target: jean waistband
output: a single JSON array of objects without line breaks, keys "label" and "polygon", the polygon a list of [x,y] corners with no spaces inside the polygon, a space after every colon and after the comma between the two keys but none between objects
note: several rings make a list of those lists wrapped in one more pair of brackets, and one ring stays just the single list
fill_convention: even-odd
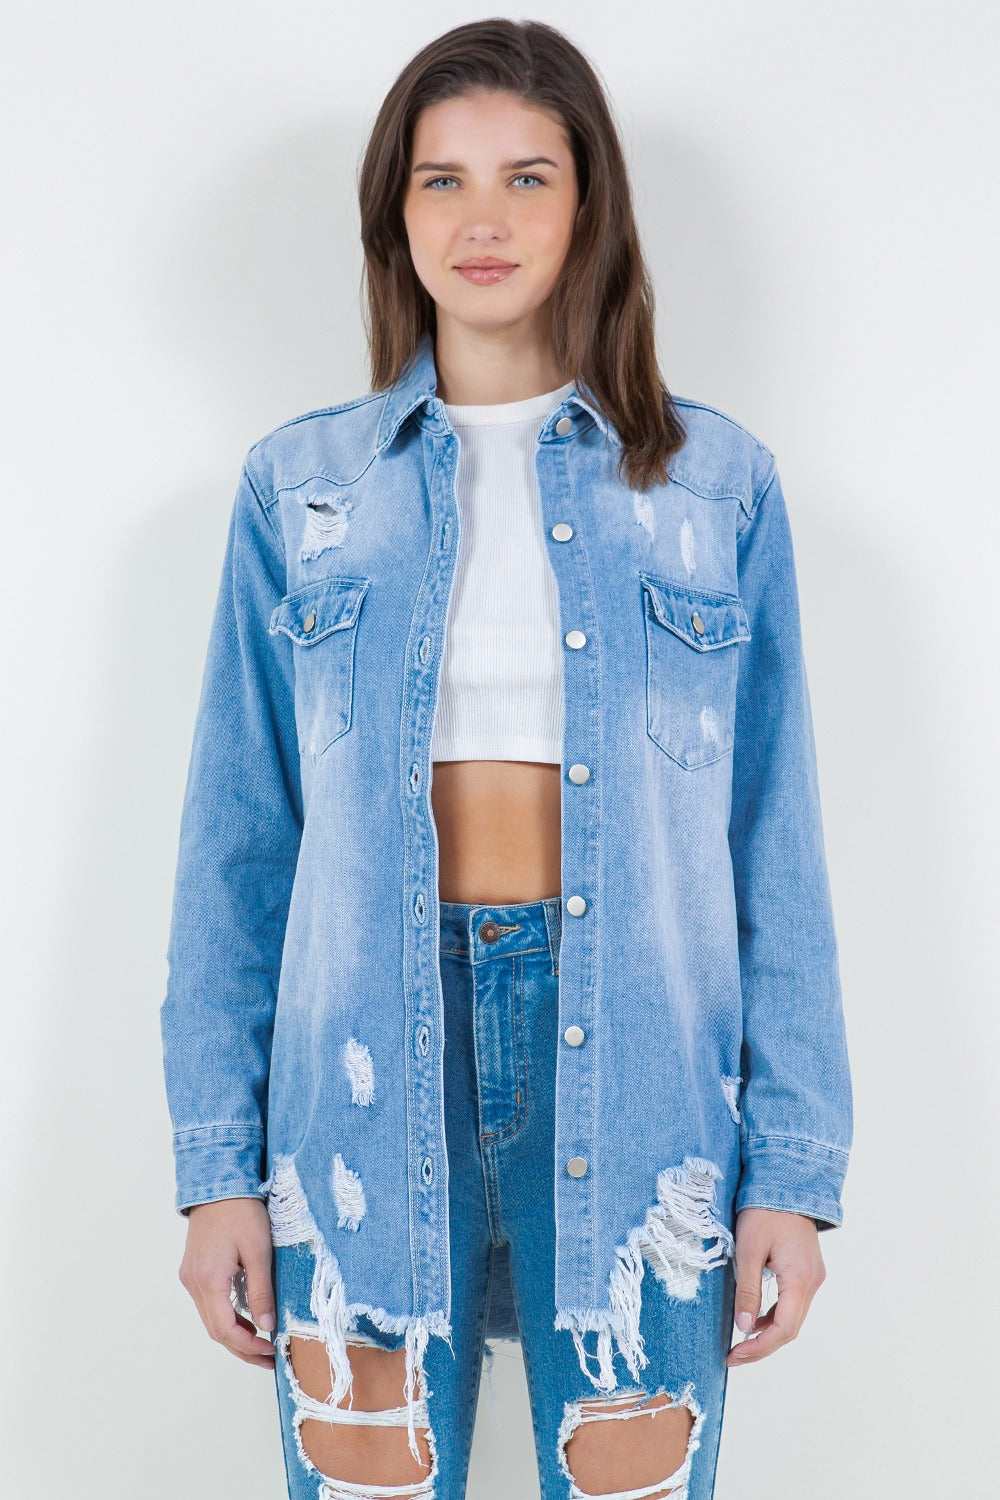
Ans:
[{"label": "jean waistband", "polygon": [[457,953],[475,964],[498,957],[507,958],[520,954],[548,950],[553,968],[557,970],[562,921],[562,897],[556,896],[523,903],[499,904],[476,904],[439,901],[440,921],[440,944],[442,952]]}]

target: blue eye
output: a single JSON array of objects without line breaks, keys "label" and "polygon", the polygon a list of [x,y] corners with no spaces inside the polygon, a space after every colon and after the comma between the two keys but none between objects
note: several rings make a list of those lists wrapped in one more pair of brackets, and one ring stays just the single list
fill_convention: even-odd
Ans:
[{"label": "blue eye", "polygon": [[[426,188],[434,188],[436,184],[447,182],[456,182],[455,178],[448,176],[440,176],[435,178],[429,179],[422,185]],[[526,180],[544,185],[544,180],[535,174],[531,173],[520,173],[514,180],[515,182]]]}]

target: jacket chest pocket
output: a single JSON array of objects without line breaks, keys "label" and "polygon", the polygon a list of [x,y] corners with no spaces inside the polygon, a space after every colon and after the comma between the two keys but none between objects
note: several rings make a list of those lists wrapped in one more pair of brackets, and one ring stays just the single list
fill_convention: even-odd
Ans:
[{"label": "jacket chest pocket", "polygon": [[711,764],[733,748],[739,642],[751,639],[747,615],[738,595],[700,589],[640,572],[643,589],[647,661],[646,704],[648,734],[669,757],[688,770]]},{"label": "jacket chest pocket", "polygon": [[319,756],[350,727],[352,716],[355,643],[361,605],[370,582],[368,578],[330,577],[311,583],[285,597],[274,610],[268,627],[271,635],[282,630],[294,644],[296,717],[300,752]]}]

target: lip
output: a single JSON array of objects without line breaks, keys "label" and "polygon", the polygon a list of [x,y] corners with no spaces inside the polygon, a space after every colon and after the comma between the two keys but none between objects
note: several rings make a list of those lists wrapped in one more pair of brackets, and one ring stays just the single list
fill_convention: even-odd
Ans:
[{"label": "lip", "polygon": [[457,265],[456,269],[466,279],[476,284],[494,284],[504,279],[516,268],[516,264],[490,257],[474,257]]}]

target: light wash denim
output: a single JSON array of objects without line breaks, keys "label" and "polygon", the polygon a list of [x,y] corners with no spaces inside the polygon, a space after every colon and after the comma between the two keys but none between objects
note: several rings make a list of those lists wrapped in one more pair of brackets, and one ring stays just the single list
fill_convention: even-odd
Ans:
[{"label": "light wash denim", "polygon": [[[620,1368],[620,1384],[599,1418],[589,1404],[595,1396],[569,1339],[554,1329],[556,1228],[552,1158],[557,1069],[561,900],[495,905],[439,902],[445,1025],[445,1120],[449,1165],[449,1226],[452,1275],[452,1338],[430,1341],[415,1410],[415,1429],[428,1428],[426,1454],[417,1449],[405,1482],[372,1486],[371,1466],[341,1452],[341,1463],[315,1464],[317,1423],[406,1426],[408,1406],[373,1412],[323,1400],[333,1382],[297,1381],[290,1339],[322,1337],[310,1306],[316,1259],[304,1242],[277,1245],[273,1263],[277,1320],[275,1374],[290,1500],[366,1500],[373,1495],[422,1500],[464,1500],[479,1393],[487,1324],[491,1318],[519,1335],[526,1368],[541,1500],[582,1500],[588,1493],[573,1482],[574,1452],[565,1448],[580,1424],[595,1420],[642,1420],[636,1409],[663,1398],[689,1412],[688,1450],[679,1468],[640,1475],[636,1460],[622,1462],[624,1484],[605,1500],[640,1500],[672,1486],[671,1500],[711,1500],[725,1401],[735,1288],[734,1263],[717,1240],[719,1273],[704,1279],[697,1298],[677,1298],[655,1282],[640,1311],[646,1355],[639,1382]],[[387,1334],[362,1314],[347,1340],[399,1350],[404,1334]]]},{"label": "light wash denim", "polygon": [[[732,1256],[734,1213],[752,1204],[811,1216],[824,1228],[838,1225],[852,1130],[851,1088],[790,527],[774,454],[735,420],[699,402],[676,400],[687,434],[665,484],[634,493],[619,478],[620,438],[582,381],[540,425],[536,456],[545,544],[557,583],[564,658],[561,903],[552,1150],[553,1251],[553,1326],[599,1393],[617,1389],[616,1353],[639,1381],[644,1265],[681,1301],[718,1273],[716,1245]],[[275,1245],[307,1244],[316,1258],[310,1305],[329,1349],[338,1401],[351,1386],[344,1335],[359,1313],[406,1342],[411,1427],[415,1374],[431,1337],[448,1339],[454,1318],[449,1195],[445,1079],[445,1018],[439,946],[438,839],[432,815],[430,746],[460,526],[453,488],[460,444],[437,395],[433,343],[425,334],[410,367],[391,388],[290,420],[248,450],[236,490],[184,797],[162,1019],[165,1075],[174,1132],[178,1207],[242,1195],[267,1201]],[[486,1336],[509,1331],[495,1312]]]}]

